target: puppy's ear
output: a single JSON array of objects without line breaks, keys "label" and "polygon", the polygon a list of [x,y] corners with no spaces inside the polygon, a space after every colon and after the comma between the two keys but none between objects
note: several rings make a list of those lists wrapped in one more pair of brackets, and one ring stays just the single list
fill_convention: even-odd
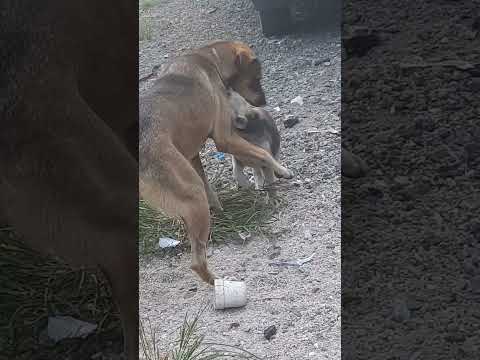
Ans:
[{"label": "puppy's ear", "polygon": [[242,130],[246,129],[246,128],[248,124],[248,119],[245,117],[241,116],[237,116],[236,118],[235,116],[233,123],[235,128]]}]

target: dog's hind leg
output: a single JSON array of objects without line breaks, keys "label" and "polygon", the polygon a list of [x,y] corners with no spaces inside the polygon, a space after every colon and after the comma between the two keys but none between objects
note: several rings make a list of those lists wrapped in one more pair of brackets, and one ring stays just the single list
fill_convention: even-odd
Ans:
[{"label": "dog's hind leg", "polygon": [[191,268],[206,282],[213,285],[215,277],[209,270],[207,265],[206,250],[210,229],[210,218],[208,200],[203,181],[197,173],[190,162],[171,144],[167,137],[160,141],[161,147],[156,143],[152,145],[140,145],[139,163],[140,175],[140,194],[147,203],[158,211],[163,211],[173,217],[178,217],[182,219],[186,227],[187,235],[191,243],[192,255],[192,261]]},{"label": "dog's hind leg", "polygon": [[199,154],[198,153],[194,159],[191,162],[198,175],[200,176],[203,182],[205,190],[207,195],[209,206],[214,209],[218,211],[223,211],[223,208],[217,194],[210,183],[205,173]]}]

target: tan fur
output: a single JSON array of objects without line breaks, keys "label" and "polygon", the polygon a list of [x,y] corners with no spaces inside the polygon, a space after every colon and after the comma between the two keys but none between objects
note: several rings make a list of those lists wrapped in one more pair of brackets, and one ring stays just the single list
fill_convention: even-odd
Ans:
[{"label": "tan fur", "polygon": [[266,167],[273,168],[280,176],[291,177],[291,173],[281,165],[265,150],[249,143],[240,136],[232,124],[234,113],[228,101],[226,88],[230,86],[252,103],[260,106],[266,102],[260,83],[261,75],[261,67],[252,50],[245,43],[221,41],[196,50],[190,54],[176,58],[162,70],[159,78],[153,85],[140,99],[140,140],[139,144],[140,194],[150,205],[173,216],[182,218],[185,223],[189,240],[192,246],[192,269],[206,282],[212,285],[215,277],[207,267],[206,248],[210,232],[209,200],[212,207],[219,207],[214,194],[203,171],[199,156],[200,150],[208,137],[213,139],[219,151],[253,159]]}]

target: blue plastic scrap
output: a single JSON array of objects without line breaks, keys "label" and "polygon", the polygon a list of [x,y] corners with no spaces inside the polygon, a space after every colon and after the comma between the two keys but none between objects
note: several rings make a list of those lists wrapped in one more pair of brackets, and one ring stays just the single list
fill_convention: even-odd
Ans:
[{"label": "blue plastic scrap", "polygon": [[219,160],[222,160],[222,162],[225,158],[225,154],[222,152],[216,152],[213,154],[213,158],[214,157]]}]

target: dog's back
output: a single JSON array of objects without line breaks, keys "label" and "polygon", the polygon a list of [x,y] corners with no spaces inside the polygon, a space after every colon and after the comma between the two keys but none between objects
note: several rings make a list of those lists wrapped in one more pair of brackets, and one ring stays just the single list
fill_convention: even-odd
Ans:
[{"label": "dog's back", "polygon": [[[199,152],[202,145],[211,134],[213,130],[213,120],[224,117],[230,116],[225,96],[220,96],[223,85],[215,69],[215,65],[203,56],[196,54],[188,54],[174,59],[170,63],[166,64],[160,73],[159,77],[147,91],[140,97],[139,112],[139,124],[140,152],[151,151],[159,148],[155,144],[159,133],[168,133],[172,144],[188,159],[192,158]],[[142,155],[139,160],[142,162]]]}]

